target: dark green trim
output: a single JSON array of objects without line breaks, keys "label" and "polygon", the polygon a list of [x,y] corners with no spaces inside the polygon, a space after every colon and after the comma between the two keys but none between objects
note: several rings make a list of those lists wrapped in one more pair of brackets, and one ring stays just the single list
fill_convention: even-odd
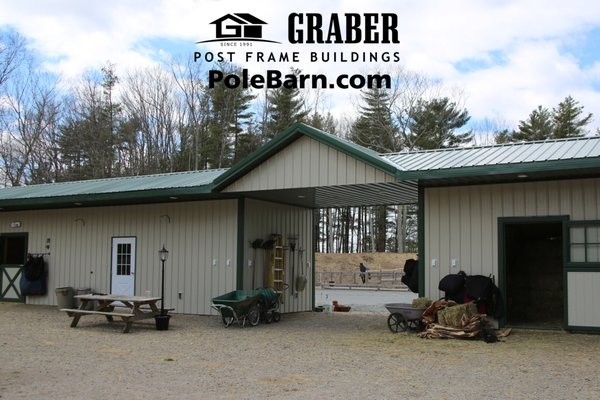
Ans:
[{"label": "dark green trim", "polygon": [[[20,282],[21,274],[23,274],[23,264],[0,264],[0,288],[4,288],[4,291],[0,291],[0,301],[5,302],[25,303],[25,296],[22,295],[20,288]],[[5,268],[17,268],[18,272],[11,279],[8,275]],[[8,298],[2,297],[9,292],[12,287],[17,294],[17,298]],[[6,278],[8,283],[3,282]]]},{"label": "dark green trim", "polygon": [[568,319],[567,297],[566,263],[567,231],[566,227],[569,220],[569,215],[558,215],[560,216],[502,217],[498,217],[498,287],[502,295],[503,299],[505,314],[499,322],[500,327],[506,326],[507,322],[507,315],[508,310],[507,306],[506,283],[506,274],[505,237],[505,229],[506,225],[521,224],[560,223],[562,226],[563,266],[563,327],[565,330]]},{"label": "dark green trim", "polygon": [[419,296],[425,296],[425,266],[426,262],[425,257],[425,188],[419,185],[418,190],[418,210],[417,208],[418,235],[417,239],[418,243],[418,256],[419,264],[418,262]]},{"label": "dark green trim", "polygon": [[600,272],[600,267],[595,266],[593,267],[589,267],[575,266],[577,267],[566,266],[565,268],[566,272]]},{"label": "dark green trim", "polygon": [[312,266],[312,305],[311,310],[315,310],[316,304],[316,296],[315,292],[316,288],[316,263],[315,265],[316,259],[316,252],[318,244],[318,227],[317,223],[318,219],[318,210],[314,209],[312,215],[312,219],[311,223],[312,223],[313,230],[312,251],[311,250],[312,258],[311,262]]},{"label": "dark green trim", "polygon": [[[600,166],[598,158],[592,158],[590,159],[575,159],[551,161],[539,161],[526,163],[506,164],[499,164],[480,166],[453,168],[449,169],[401,171],[398,175],[398,179],[403,180],[429,180],[468,177],[482,177],[496,175],[516,175],[520,173],[531,173],[551,171],[561,171],[573,169],[587,169],[592,168],[596,169]],[[515,182],[521,182],[525,180],[515,179]]]},{"label": "dark green trim", "polygon": [[596,225],[600,225],[600,220],[573,220],[568,222],[568,226],[579,226]]},{"label": "dark green trim", "polygon": [[221,190],[252,170],[264,161],[278,152],[302,136],[307,136],[319,142],[329,146],[341,152],[359,160],[377,169],[392,175],[396,176],[398,172],[397,167],[383,159],[379,154],[371,150],[316,129],[302,123],[295,123],[256,151],[251,154],[227,171],[216,178],[213,183],[215,192]]},{"label": "dark green trim", "polygon": [[[244,237],[245,221],[245,199],[241,197],[238,201],[238,210],[237,217],[238,221],[237,226],[237,261],[236,284],[236,290],[243,290],[244,272],[245,249],[246,249]],[[253,264],[252,268],[257,268]],[[251,288],[252,291],[256,288]]]},{"label": "dark green trim", "polygon": [[[592,271],[595,269],[600,269],[600,262],[571,262],[571,256],[570,252],[571,248],[570,229],[572,227],[600,226],[600,220],[578,220],[574,221],[569,221],[566,228],[567,229],[568,237],[566,249],[567,249],[566,263],[566,267],[570,270]],[[586,239],[585,245],[587,245],[587,232],[584,232]],[[587,259],[587,250],[585,253]]]},{"label": "dark green trim", "polygon": [[600,331],[600,327],[593,327],[577,326],[573,326],[569,325],[565,327],[565,331],[566,330],[573,333],[576,332],[598,332]]},{"label": "dark green trim", "polygon": [[[410,180],[417,179],[426,181],[428,180],[475,177],[480,179],[489,176],[492,180],[497,180],[499,175],[511,175],[515,176],[514,182],[527,182],[527,179],[519,179],[515,177],[519,174],[526,174],[548,172],[553,171],[578,170],[583,170],[593,168],[598,169],[599,159],[585,159],[583,160],[540,161],[530,163],[514,164],[501,164],[472,167],[418,171],[403,171],[398,174],[398,179],[403,180]],[[479,180],[476,184],[482,184]]]},{"label": "dark green trim", "polygon": [[[567,262],[566,264],[566,268],[571,269],[589,270],[596,269],[600,269],[600,263],[596,262],[588,262],[590,263],[582,262]],[[570,252],[570,247],[569,250]],[[568,257],[567,260],[569,259]]]},{"label": "dark green trim", "polygon": [[[223,195],[211,193],[211,188],[208,184],[203,186],[179,188],[133,191],[123,192],[107,193],[85,194],[62,196],[27,198],[20,198],[0,200],[1,212],[31,209],[72,208],[77,208],[93,206],[100,206],[133,204],[156,203],[196,200],[205,200],[229,198],[235,197],[231,195]],[[170,197],[177,197],[177,199],[170,199]],[[81,203],[79,206],[74,203]]]},{"label": "dark green trim", "polygon": [[506,274],[505,245],[505,227],[506,223],[503,220],[503,216],[498,219],[498,288],[502,296],[503,305],[504,311],[504,315],[498,322],[500,327],[506,326],[507,322],[507,315],[508,311],[507,307],[506,286],[506,279],[505,272]]}]

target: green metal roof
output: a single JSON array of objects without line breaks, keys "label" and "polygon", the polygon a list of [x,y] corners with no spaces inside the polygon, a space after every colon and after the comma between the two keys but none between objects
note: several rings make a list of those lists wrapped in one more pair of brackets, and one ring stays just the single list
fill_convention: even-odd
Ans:
[{"label": "green metal roof", "polygon": [[443,149],[436,150],[385,154],[382,157],[395,164],[401,172],[400,179],[426,179],[467,177],[492,175],[497,174],[518,174],[550,172],[573,170],[594,170],[600,167],[600,136],[529,142],[522,142],[497,145]]},{"label": "green metal roof", "polygon": [[5,209],[48,208],[65,206],[121,204],[131,202],[144,202],[165,201],[210,194],[213,180],[227,170],[224,169],[193,171],[102,179],[12,187],[0,190],[0,208]]},{"label": "green metal roof", "polygon": [[[10,210],[166,202],[170,201],[231,198],[237,194],[227,194],[220,191],[302,136],[308,136],[397,178],[397,183],[355,187],[300,188],[245,194],[267,200],[282,201],[282,195],[291,204],[309,207],[324,207],[346,205],[370,205],[392,200],[404,202],[413,201],[416,197],[418,184],[425,186],[466,184],[546,179],[600,176],[600,136],[496,145],[386,154],[380,154],[351,142],[303,124],[299,123],[293,125],[229,170],[223,169],[184,172],[38,185],[0,189],[0,210]],[[303,204],[298,198],[306,199]]]}]

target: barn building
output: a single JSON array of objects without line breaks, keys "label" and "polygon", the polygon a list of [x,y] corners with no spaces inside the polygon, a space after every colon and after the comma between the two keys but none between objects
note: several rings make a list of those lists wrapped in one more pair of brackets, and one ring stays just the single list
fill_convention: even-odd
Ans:
[{"label": "barn building", "polygon": [[[577,329],[600,329],[600,137],[582,138],[388,154],[381,154],[302,124],[295,124],[232,168],[39,185],[0,189],[0,300],[56,305],[55,288],[69,286],[107,293],[158,294],[160,290],[160,263],[157,252],[164,244],[169,251],[166,276],[165,303],[177,313],[211,314],[211,299],[226,292],[273,284],[273,250],[252,247],[252,242],[271,238],[284,247],[283,312],[311,311],[314,305],[315,208],[391,204],[419,204],[419,294],[434,298],[442,297],[437,285],[443,276],[463,270],[470,275],[493,276],[504,298],[507,313],[500,325],[558,327]],[[47,294],[23,296],[18,283],[27,254],[42,255],[48,267]],[[305,276],[309,282],[303,291],[290,288],[296,276]]]}]

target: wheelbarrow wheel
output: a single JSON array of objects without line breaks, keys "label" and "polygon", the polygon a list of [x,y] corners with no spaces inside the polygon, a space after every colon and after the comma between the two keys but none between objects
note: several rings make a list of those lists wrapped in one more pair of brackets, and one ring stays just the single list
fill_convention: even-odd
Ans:
[{"label": "wheelbarrow wheel", "polygon": [[274,311],[273,314],[273,322],[279,322],[281,320],[281,316],[280,312],[276,311]]},{"label": "wheelbarrow wheel", "polygon": [[267,312],[265,315],[264,322],[267,324],[271,324],[273,321],[273,312]]},{"label": "wheelbarrow wheel", "polygon": [[408,327],[408,323],[406,319],[402,314],[398,313],[393,313],[389,315],[387,323],[389,328],[392,333],[405,332]]},{"label": "wheelbarrow wheel", "polygon": [[222,321],[225,326],[225,328],[229,327],[234,321],[234,318],[231,316],[222,316]]},{"label": "wheelbarrow wheel", "polygon": [[248,317],[248,321],[252,327],[258,325],[260,318],[260,308],[258,304],[257,304],[253,306],[252,306],[249,312]]}]

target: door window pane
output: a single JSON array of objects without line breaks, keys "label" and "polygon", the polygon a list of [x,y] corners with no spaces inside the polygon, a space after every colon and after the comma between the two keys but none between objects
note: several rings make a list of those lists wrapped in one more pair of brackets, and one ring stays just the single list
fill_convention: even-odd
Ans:
[{"label": "door window pane", "polygon": [[125,243],[121,243],[117,245],[117,275],[131,275],[131,244]]}]

